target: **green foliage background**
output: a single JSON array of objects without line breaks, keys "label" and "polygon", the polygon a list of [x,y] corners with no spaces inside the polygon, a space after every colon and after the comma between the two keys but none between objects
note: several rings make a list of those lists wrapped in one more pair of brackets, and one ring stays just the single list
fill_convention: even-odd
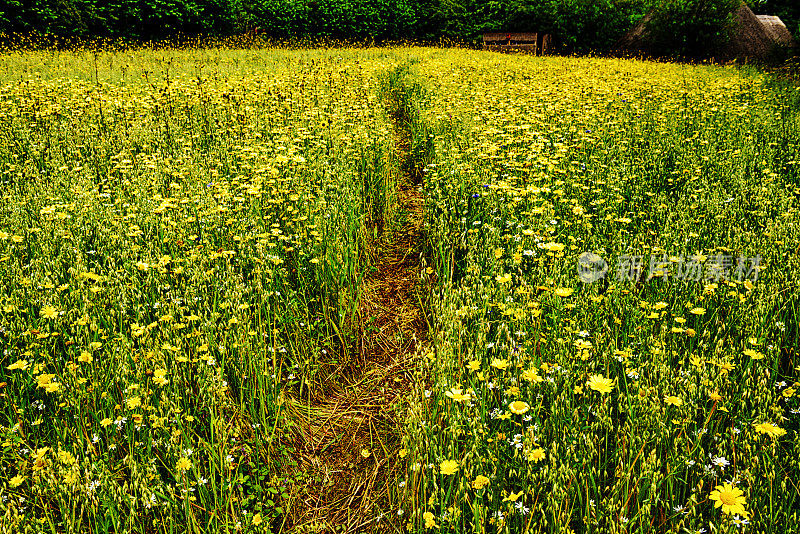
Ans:
[{"label": "green foliage background", "polygon": [[708,43],[724,43],[728,37],[728,32],[733,22],[733,14],[740,4],[740,0],[664,0],[653,6],[652,19],[649,26],[651,45],[655,52],[665,54],[674,53],[684,56],[698,56],[708,49]]},{"label": "green foliage background", "polygon": [[[649,11],[653,11],[657,30],[654,35],[661,51],[668,54],[690,54],[709,39],[724,39],[727,14],[739,4],[737,0],[419,0],[182,0],[0,0],[0,33],[36,32],[74,38],[103,37],[138,39],[174,37],[177,33],[223,35],[254,30],[272,38],[325,37],[365,40],[428,40],[441,38],[474,41],[486,30],[519,30],[549,32],[558,36],[562,50],[580,52],[609,50],[620,37]],[[800,28],[800,5],[794,0],[752,0],[751,5],[756,12],[780,15],[796,36]]]}]

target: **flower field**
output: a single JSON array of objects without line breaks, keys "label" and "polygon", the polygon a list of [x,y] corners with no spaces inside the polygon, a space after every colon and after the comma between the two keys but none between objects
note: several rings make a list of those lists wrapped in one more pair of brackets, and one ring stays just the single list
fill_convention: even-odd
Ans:
[{"label": "flower field", "polygon": [[[0,58],[0,400],[0,532],[690,532],[793,532],[800,519],[800,399],[800,286],[800,90],[755,70],[591,58],[544,58],[436,48],[241,50],[216,48],[105,51],[5,51]],[[386,247],[418,214],[423,237],[395,255],[421,258],[394,278],[412,282],[426,332],[399,331],[425,348],[408,352],[403,372],[339,414],[325,400],[359,390],[384,363],[371,360],[363,340],[384,331],[366,311],[372,273],[386,269]],[[337,470],[342,478],[370,480],[376,494],[344,524],[326,520],[324,509],[346,509],[354,500],[323,502]],[[369,422],[347,447],[308,435],[335,417]],[[420,214],[404,204],[412,178],[422,199]],[[406,424],[372,424],[389,411]],[[326,462],[323,452],[329,445],[346,467]],[[384,293],[399,288],[387,274]]]}]

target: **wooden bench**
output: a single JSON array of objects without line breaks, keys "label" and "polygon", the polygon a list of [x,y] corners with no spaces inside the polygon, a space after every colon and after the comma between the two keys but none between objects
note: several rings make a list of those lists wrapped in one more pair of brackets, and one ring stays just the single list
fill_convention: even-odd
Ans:
[{"label": "wooden bench", "polygon": [[492,50],[525,50],[530,51],[537,55],[543,55],[551,52],[553,48],[553,40],[551,34],[524,32],[526,33],[512,32],[492,32],[483,34],[483,42],[484,48]]}]

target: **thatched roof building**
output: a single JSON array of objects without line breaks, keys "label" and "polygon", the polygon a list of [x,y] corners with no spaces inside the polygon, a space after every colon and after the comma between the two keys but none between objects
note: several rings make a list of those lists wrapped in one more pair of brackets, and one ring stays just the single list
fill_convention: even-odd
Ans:
[{"label": "thatched roof building", "polygon": [[[776,48],[785,47],[791,47],[795,44],[791,34],[780,18],[773,16],[756,16],[748,6],[742,3],[734,14],[734,22],[728,42],[720,46],[710,43],[704,55],[725,60],[737,59],[746,60],[750,59],[765,60],[772,58]],[[652,13],[648,13],[635,27],[628,31],[617,44],[617,49],[622,52],[631,52],[651,55],[657,52],[652,47],[650,39],[649,26],[653,17]]]},{"label": "thatched roof building", "polygon": [[762,15],[756,15],[758,19],[771,38],[776,42],[786,46],[794,46],[794,40],[792,34],[782,20],[778,16]]}]

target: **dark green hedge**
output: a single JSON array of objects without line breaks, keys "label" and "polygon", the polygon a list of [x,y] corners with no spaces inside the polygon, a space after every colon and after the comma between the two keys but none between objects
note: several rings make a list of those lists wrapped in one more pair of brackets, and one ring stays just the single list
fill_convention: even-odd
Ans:
[{"label": "dark green hedge", "polygon": [[[425,5],[406,0],[0,0],[0,31],[11,33],[37,32],[72,37],[96,37],[159,38],[170,37],[176,33],[225,35],[260,28],[268,35],[277,37],[312,36],[317,37],[330,36],[359,39],[365,38],[386,39],[418,36],[426,28],[421,19],[427,15]],[[430,28],[431,37],[436,28]]]},{"label": "dark green hedge", "polygon": [[5,33],[35,32],[74,37],[102,36],[139,38],[144,37],[166,37],[176,32],[191,33],[218,33],[233,32],[240,22],[241,4],[238,0],[0,0],[0,24]]},{"label": "dark green hedge", "polygon": [[652,16],[649,28],[651,45],[654,52],[662,54],[673,54],[686,57],[700,57],[709,50],[709,43],[723,44],[728,38],[734,20],[733,13],[740,7],[741,0],[661,0],[653,7]]}]

